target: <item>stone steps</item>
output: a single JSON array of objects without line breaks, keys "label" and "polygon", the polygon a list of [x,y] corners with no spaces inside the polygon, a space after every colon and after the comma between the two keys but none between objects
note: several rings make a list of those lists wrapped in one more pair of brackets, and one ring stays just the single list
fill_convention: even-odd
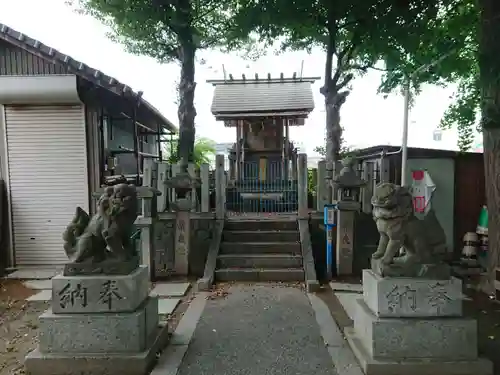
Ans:
[{"label": "stone steps", "polygon": [[302,256],[298,255],[278,254],[220,254],[217,259],[217,266],[221,268],[274,268],[278,269],[285,268],[298,268],[302,267]]},{"label": "stone steps", "polygon": [[263,219],[261,220],[230,220],[226,221],[224,227],[224,231],[281,231],[290,230],[294,231],[298,230],[298,225],[296,221],[286,220],[267,220]]},{"label": "stone steps", "polygon": [[299,242],[222,242],[220,246],[220,254],[280,254],[299,255],[301,251]]},{"label": "stone steps", "polygon": [[302,268],[282,269],[272,269],[268,268],[262,269],[251,268],[247,269],[226,268],[222,269],[217,269],[215,272],[215,277],[217,281],[304,281],[304,272]]},{"label": "stone steps", "polygon": [[270,230],[250,231],[234,230],[235,231],[229,230],[224,231],[222,240],[226,242],[250,242],[255,241],[257,236],[262,242],[299,242],[300,238],[299,234],[297,230],[284,230],[282,231]]},{"label": "stone steps", "polygon": [[226,222],[220,246],[215,275],[216,281],[304,281],[303,262],[301,252],[300,236],[297,222],[288,220],[272,221],[268,220],[252,221],[235,220]]}]

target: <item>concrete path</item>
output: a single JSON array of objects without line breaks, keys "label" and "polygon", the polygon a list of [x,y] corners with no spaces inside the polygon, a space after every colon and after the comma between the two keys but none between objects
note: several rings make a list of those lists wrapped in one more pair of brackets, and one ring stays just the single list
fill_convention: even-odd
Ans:
[{"label": "concrete path", "polygon": [[[326,305],[318,298],[294,287],[259,285],[235,285],[230,287],[228,297],[211,300],[206,300],[206,295],[198,295],[182,319],[169,347],[162,355],[152,375],[281,375],[309,375],[314,374],[329,375],[362,374],[352,363],[346,365],[345,360],[353,361],[352,353],[346,356],[342,352],[345,342],[332,318]],[[196,329],[193,320],[200,316]],[[187,321],[191,320],[191,333]],[[334,363],[340,357],[340,363]]]}]

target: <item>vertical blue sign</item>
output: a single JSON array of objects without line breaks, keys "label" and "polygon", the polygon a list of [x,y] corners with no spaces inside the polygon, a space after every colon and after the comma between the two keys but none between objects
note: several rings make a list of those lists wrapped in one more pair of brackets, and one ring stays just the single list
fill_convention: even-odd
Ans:
[{"label": "vertical blue sign", "polygon": [[324,222],[326,233],[326,258],[327,276],[328,280],[331,280],[333,275],[334,262],[333,245],[333,228],[335,225],[335,213],[338,206],[331,204],[324,206]]}]

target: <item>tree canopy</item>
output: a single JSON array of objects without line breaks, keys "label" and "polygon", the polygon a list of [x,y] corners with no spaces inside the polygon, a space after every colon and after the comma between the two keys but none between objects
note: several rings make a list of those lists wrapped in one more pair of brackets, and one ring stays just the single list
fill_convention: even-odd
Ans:
[{"label": "tree canopy", "polygon": [[474,131],[481,131],[479,123],[480,91],[479,84],[478,47],[479,13],[474,1],[468,0],[447,0],[438,2],[439,10],[435,16],[419,34],[414,34],[407,38],[398,38],[380,57],[385,63],[387,70],[384,76],[380,91],[386,93],[393,91],[404,84],[404,80],[409,80],[413,94],[418,94],[423,83],[437,84],[442,86],[455,84],[457,88],[452,98],[452,102],[444,114],[440,124],[443,129],[457,128],[459,137],[459,148],[464,151],[468,150],[472,144]]},{"label": "tree canopy", "polygon": [[182,172],[187,173],[188,162],[192,162],[194,155],[196,109],[194,108],[196,52],[201,49],[220,47],[224,49],[229,49],[237,46],[239,42],[247,40],[244,33],[232,34],[232,14],[235,4],[234,0],[133,0],[73,0],[82,12],[86,13],[100,20],[111,28],[111,38],[124,45],[129,52],[151,57],[162,63],[177,62],[180,66],[178,115],[179,123],[179,134],[178,151]]},{"label": "tree canopy", "polygon": [[152,57],[161,63],[178,62],[184,59],[182,42],[189,43],[191,47],[197,50],[220,47],[229,49],[237,39],[228,39],[228,31],[231,27],[230,16],[230,10],[233,4],[232,0],[199,0],[195,1],[185,0],[172,1],[162,0],[71,0],[71,5],[78,7],[79,11],[92,16],[111,28],[110,38],[126,47],[127,51],[134,54]]},{"label": "tree canopy", "polygon": [[[216,154],[215,143],[212,139],[204,138],[200,137],[195,140],[194,148],[193,163],[198,167],[204,163],[211,163],[214,159]],[[179,162],[179,156],[178,158],[177,148],[178,140],[174,139],[171,143],[169,142],[165,145],[164,150],[166,153],[165,160],[171,164],[175,164]]]},{"label": "tree canopy", "polygon": [[[238,6],[234,19],[235,36],[240,39],[250,32],[256,33],[264,43],[272,44],[277,40],[281,41],[280,49],[311,50],[315,45],[325,50],[325,60],[324,82],[321,91],[325,98],[326,126],[326,144],[325,148],[327,179],[333,179],[334,167],[341,155],[342,128],[340,122],[340,110],[350,91],[350,84],[355,76],[365,74],[370,68],[377,68],[377,64],[383,56],[388,62],[396,45],[407,45],[415,41],[414,35],[420,35],[436,16],[440,9],[440,2],[430,2],[418,0],[356,0],[340,2],[325,0],[237,0]],[[328,195],[332,200],[334,193],[331,189]]]},{"label": "tree canopy", "polygon": [[[396,41],[392,53],[380,56],[385,60],[388,70],[381,90],[388,92],[399,87],[408,76],[414,91],[418,93],[420,87],[423,83],[446,84],[455,83],[457,87],[452,103],[444,114],[440,125],[445,128],[456,127],[460,138],[459,147],[463,150],[470,148],[475,130],[483,134],[486,201],[489,214],[488,284],[486,283],[487,290],[491,291],[496,268],[500,263],[500,218],[497,213],[500,209],[500,122],[500,42],[500,2],[496,0],[443,0],[439,5],[439,11],[422,34]],[[478,214],[481,207],[476,207]]]}]

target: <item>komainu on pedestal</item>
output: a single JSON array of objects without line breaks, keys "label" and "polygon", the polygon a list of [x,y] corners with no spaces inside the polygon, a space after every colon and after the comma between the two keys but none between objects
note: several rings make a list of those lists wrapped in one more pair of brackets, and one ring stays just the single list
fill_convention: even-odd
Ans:
[{"label": "komainu on pedestal", "polygon": [[378,247],[372,257],[372,270],[382,276],[416,277],[423,278],[446,279],[450,278],[450,268],[442,261],[446,251],[446,238],[444,232],[437,219],[433,210],[422,220],[418,219],[414,214],[412,197],[408,189],[391,183],[382,183],[377,186],[371,201],[373,206],[373,214],[380,236]]},{"label": "komainu on pedestal", "polygon": [[167,328],[159,323],[157,298],[149,297],[149,274],[147,266],[140,266],[138,256],[131,240],[133,225],[138,213],[137,189],[132,185],[120,184],[106,189],[98,201],[98,212],[91,218],[81,208],[77,208],[76,215],[63,234],[64,248],[70,259],[62,274],[52,278],[52,296],[51,307],[40,316],[38,347],[25,358],[26,373],[32,375],[66,375],[70,373],[85,375],[138,375],[148,373],[155,361],[156,355],[167,343],[169,336]]},{"label": "komainu on pedestal", "polygon": [[346,337],[366,375],[493,375],[492,362],[478,357],[477,340],[477,321],[462,316],[462,281],[450,275],[449,268],[443,260],[445,236],[434,214],[428,218],[421,220],[414,216],[411,195],[407,189],[393,184],[384,183],[377,186],[372,199],[374,220],[380,233],[380,239],[377,250],[372,256],[372,269],[363,271],[363,297],[357,300],[354,327],[345,329]]}]

